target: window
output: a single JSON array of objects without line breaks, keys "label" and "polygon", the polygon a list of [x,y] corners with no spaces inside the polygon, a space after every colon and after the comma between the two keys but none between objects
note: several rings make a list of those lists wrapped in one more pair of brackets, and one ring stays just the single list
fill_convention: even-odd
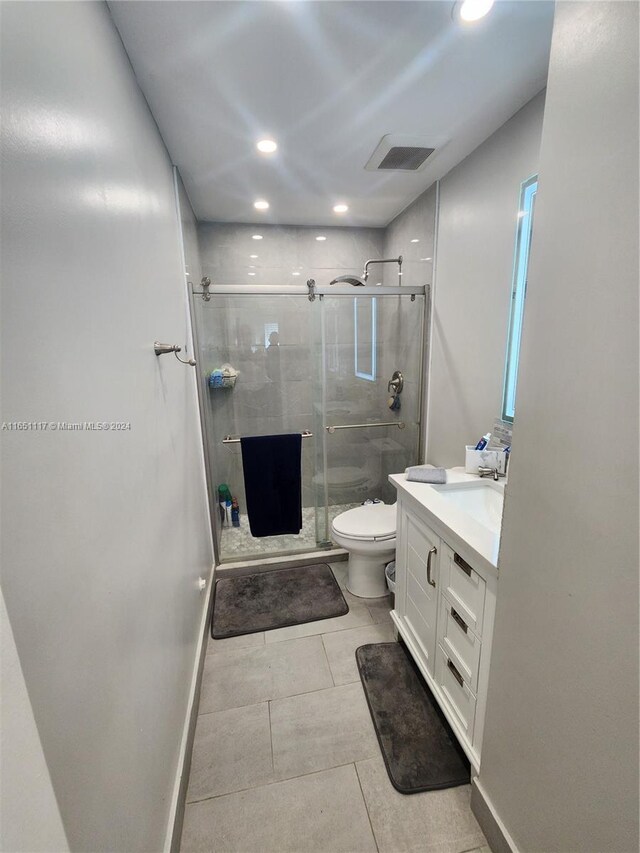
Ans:
[{"label": "window", "polygon": [[516,242],[510,313],[503,397],[502,419],[513,423],[515,413],[515,402],[521,339],[527,287],[529,260],[533,225],[535,201],[538,187],[537,174],[521,184]]},{"label": "window", "polygon": [[377,322],[376,313],[377,315],[376,297],[356,298],[354,300],[354,327],[355,373],[356,377],[372,381],[376,380],[376,357],[377,335],[376,330]]},{"label": "window", "polygon": [[279,323],[277,322],[264,323],[264,344],[265,348],[268,348],[270,343],[270,336],[274,333],[278,336],[279,330]]}]

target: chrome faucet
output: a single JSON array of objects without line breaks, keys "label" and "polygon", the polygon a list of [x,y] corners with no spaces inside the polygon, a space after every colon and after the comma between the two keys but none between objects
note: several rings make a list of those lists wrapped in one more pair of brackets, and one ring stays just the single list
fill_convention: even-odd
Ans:
[{"label": "chrome faucet", "polygon": [[491,475],[496,483],[502,475],[503,478],[505,475],[499,472],[497,468],[484,467],[480,466],[478,468],[478,473],[481,478]]}]

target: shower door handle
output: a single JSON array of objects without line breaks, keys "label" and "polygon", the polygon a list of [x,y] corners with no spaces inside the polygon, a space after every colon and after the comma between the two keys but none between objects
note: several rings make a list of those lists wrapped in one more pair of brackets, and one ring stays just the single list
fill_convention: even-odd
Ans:
[{"label": "shower door handle", "polygon": [[406,425],[403,421],[394,421],[392,422],[380,422],[355,424],[337,425],[326,426],[325,428],[328,433],[333,434],[336,430],[351,429],[367,429],[375,427],[383,427],[394,426],[400,429],[404,429]]}]

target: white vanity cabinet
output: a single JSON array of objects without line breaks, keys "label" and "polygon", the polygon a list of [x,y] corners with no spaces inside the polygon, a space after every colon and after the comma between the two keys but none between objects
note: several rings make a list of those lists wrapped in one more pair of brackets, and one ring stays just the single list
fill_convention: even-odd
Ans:
[{"label": "white vanity cabinet", "polygon": [[415,501],[399,490],[397,527],[395,608],[391,615],[399,632],[453,729],[476,772],[480,764],[497,584],[497,570],[478,557],[474,562],[472,549],[467,549]]}]

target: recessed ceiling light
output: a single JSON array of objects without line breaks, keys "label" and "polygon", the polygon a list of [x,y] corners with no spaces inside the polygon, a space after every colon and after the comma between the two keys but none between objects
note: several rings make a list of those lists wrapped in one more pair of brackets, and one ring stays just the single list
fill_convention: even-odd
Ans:
[{"label": "recessed ceiling light", "polygon": [[323,236],[319,235],[321,236],[316,236],[316,241],[326,241],[326,236]]},{"label": "recessed ceiling light", "polygon": [[345,203],[342,203],[334,205],[333,210],[335,213],[340,214],[345,213],[349,210],[348,205],[344,204]]},{"label": "recessed ceiling light", "polygon": [[254,276],[257,274],[254,272],[248,272],[248,275],[250,276]]},{"label": "recessed ceiling light", "polygon": [[262,153],[268,154],[273,153],[277,150],[277,144],[274,140],[266,138],[258,141],[256,145],[257,149]]},{"label": "recessed ceiling light", "polygon": [[256,254],[251,254],[248,256],[252,259],[257,259],[259,256]]},{"label": "recessed ceiling light", "polygon": [[419,241],[419,239],[418,238],[414,238],[409,241],[412,243],[418,243]]},{"label": "recessed ceiling light", "polygon": [[463,0],[463,2],[455,5],[454,10],[462,21],[467,22],[474,22],[486,16],[494,4],[494,0]]},{"label": "recessed ceiling light", "polygon": [[265,210],[269,209],[269,203],[265,200],[263,200],[259,199],[254,202],[254,208],[258,210]]},{"label": "recessed ceiling light", "polygon": [[292,274],[294,276],[299,276],[301,273],[298,271],[293,271]]},{"label": "recessed ceiling light", "polygon": [[263,238],[263,236],[258,234],[251,235],[253,240],[262,240]]}]

